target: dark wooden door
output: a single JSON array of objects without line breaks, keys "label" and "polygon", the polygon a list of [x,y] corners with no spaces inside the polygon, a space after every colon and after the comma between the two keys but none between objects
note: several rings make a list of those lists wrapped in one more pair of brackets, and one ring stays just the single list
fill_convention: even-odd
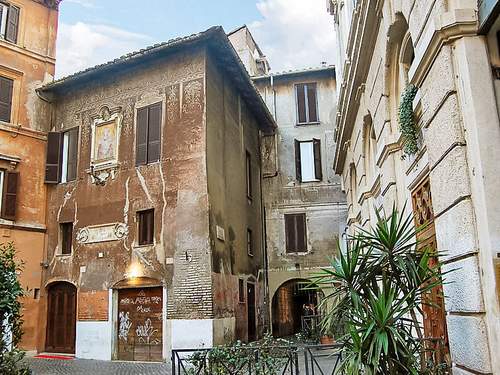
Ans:
[{"label": "dark wooden door", "polygon": [[161,287],[151,287],[149,288],[121,289],[118,293],[119,297],[117,326],[118,359],[130,361],[162,361],[163,325],[163,291]]},{"label": "dark wooden door", "polygon": [[256,341],[256,313],[255,309],[256,305],[255,286],[253,283],[247,283],[247,305],[248,327],[248,341]]},{"label": "dark wooden door", "polygon": [[50,285],[48,292],[47,326],[46,341],[46,351],[60,353],[75,353],[76,324],[76,300],[77,292],[76,287],[71,284],[62,282]]},{"label": "dark wooden door", "polygon": [[[420,249],[430,249],[434,251],[438,251],[437,247],[433,209],[432,208],[432,199],[429,179],[427,178],[413,191],[412,196],[413,211],[416,227],[425,228],[417,233],[418,245]],[[447,355],[449,351],[448,346],[448,339],[443,289],[441,285],[431,290],[426,297],[422,307],[424,314],[423,326],[425,338],[441,340],[443,354]],[[434,266],[437,261],[431,258],[431,266]]]}]

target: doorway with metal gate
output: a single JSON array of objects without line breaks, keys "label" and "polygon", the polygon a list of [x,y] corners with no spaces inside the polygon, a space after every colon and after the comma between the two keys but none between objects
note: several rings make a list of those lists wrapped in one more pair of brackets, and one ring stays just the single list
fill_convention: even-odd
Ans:
[{"label": "doorway with metal gate", "polygon": [[301,332],[304,318],[309,317],[318,317],[318,291],[306,289],[306,285],[310,283],[308,280],[298,279],[294,279],[286,282],[279,287],[275,293],[272,300],[272,331],[274,337],[284,337],[291,336],[297,333]]}]

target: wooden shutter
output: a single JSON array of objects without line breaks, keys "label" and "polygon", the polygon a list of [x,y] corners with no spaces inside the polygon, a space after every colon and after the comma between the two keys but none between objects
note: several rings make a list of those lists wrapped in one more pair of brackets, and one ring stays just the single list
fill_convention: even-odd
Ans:
[{"label": "wooden shutter", "polygon": [[286,252],[296,252],[297,247],[295,233],[295,220],[294,215],[285,215],[285,228],[286,248]]},{"label": "wooden shutter", "polygon": [[305,214],[285,214],[285,228],[286,248],[286,252],[306,252],[307,250],[306,225]]},{"label": "wooden shutter", "polygon": [[2,207],[1,218],[9,220],[15,220],[16,212],[17,191],[19,180],[19,172],[5,171],[4,176],[4,181],[2,203]]},{"label": "wooden shutter", "polygon": [[147,163],[147,157],[148,135],[148,107],[137,109],[136,134],[136,165],[143,165]]},{"label": "wooden shutter", "polygon": [[307,250],[306,227],[306,225],[305,214],[296,214],[298,215],[293,215],[295,216],[296,234],[296,239],[297,243],[296,248],[297,248],[297,252],[306,252]]},{"label": "wooden shutter", "polygon": [[68,154],[67,177],[67,181],[71,181],[76,179],[77,175],[77,170],[78,148],[78,128],[74,128],[68,132]]},{"label": "wooden shutter", "polygon": [[314,83],[309,83],[311,84],[307,84],[307,92],[308,108],[309,114],[307,123],[308,122],[316,122],[318,121],[317,110],[317,101],[316,84]]},{"label": "wooden shutter", "polygon": [[315,178],[318,180],[322,180],[322,173],[321,152],[321,144],[319,139],[313,139],[314,162],[315,174]]},{"label": "wooden shutter", "polygon": [[11,121],[11,109],[12,105],[13,85],[13,80],[4,77],[0,77],[0,121],[9,122]]},{"label": "wooden shutter", "polygon": [[62,138],[62,133],[58,132],[48,132],[47,145],[46,167],[45,174],[45,183],[50,184],[55,184],[59,183],[60,179],[60,162],[61,158]]},{"label": "wooden shutter", "polygon": [[6,37],[5,35],[6,40],[11,42],[13,43],[17,43],[18,30],[19,22],[19,17],[20,9],[12,5],[10,5],[9,8],[6,29]]},{"label": "wooden shutter", "polygon": [[301,168],[301,161],[300,142],[297,140],[295,140],[295,159],[296,175],[296,179],[301,182],[302,181]]},{"label": "wooden shutter", "polygon": [[160,102],[149,107],[148,124],[147,163],[155,162],[160,160],[161,142],[161,130],[162,106]]},{"label": "wooden shutter", "polygon": [[306,110],[305,85],[303,84],[299,84],[297,85],[296,86],[296,93],[297,107],[298,119],[298,123],[307,123]]}]

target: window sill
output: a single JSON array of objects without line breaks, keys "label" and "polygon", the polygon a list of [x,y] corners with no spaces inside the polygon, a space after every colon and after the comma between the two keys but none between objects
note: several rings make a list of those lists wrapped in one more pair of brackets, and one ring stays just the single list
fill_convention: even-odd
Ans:
[{"label": "window sill", "polygon": [[153,243],[148,244],[144,244],[140,245],[138,244],[134,244],[131,246],[135,249],[140,249],[151,248],[155,246],[155,245],[154,241]]},{"label": "window sill", "polygon": [[58,258],[68,258],[72,256],[73,254],[73,252],[69,254],[64,254],[58,253],[60,254],[56,254],[54,255]]},{"label": "window sill", "polygon": [[307,180],[297,181],[300,183],[311,183],[318,182],[322,182],[322,180],[316,179],[312,180]]},{"label": "window sill", "polygon": [[296,126],[300,127],[303,126],[318,125],[321,125],[321,122],[320,121],[316,121],[314,122],[298,123],[296,123]]},{"label": "window sill", "polygon": [[286,255],[302,256],[311,253],[307,250],[304,251],[295,252],[287,251],[286,250]]}]

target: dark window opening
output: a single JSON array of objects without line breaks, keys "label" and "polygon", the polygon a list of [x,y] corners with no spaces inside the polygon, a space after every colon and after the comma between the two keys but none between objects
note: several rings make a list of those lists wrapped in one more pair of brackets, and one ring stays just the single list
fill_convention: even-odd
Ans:
[{"label": "dark window opening", "polygon": [[161,144],[161,131],[162,109],[162,103],[158,103],[145,107],[137,109],[136,134],[136,166],[144,165],[156,162],[160,160]]},{"label": "dark window opening", "polygon": [[286,252],[292,253],[307,252],[306,221],[306,215],[303,213],[299,214],[285,214],[285,226],[286,248]]},{"label": "dark window opening", "polygon": [[150,210],[140,211],[137,213],[138,219],[138,245],[146,245],[153,244],[154,236],[154,209],[148,209]]},{"label": "dark window opening", "polygon": [[61,223],[60,225],[61,237],[61,254],[66,255],[67,255],[71,254],[72,250],[73,225],[72,221],[67,223]]},{"label": "dark window opening", "polygon": [[253,240],[252,231],[251,229],[247,229],[247,252],[249,256],[253,256],[254,255],[253,248]]},{"label": "dark window opening", "polygon": [[243,279],[239,279],[239,295],[238,293],[239,299],[239,303],[244,303],[245,301],[245,288],[244,281]]},{"label": "dark window opening", "polygon": [[296,91],[297,113],[297,123],[300,124],[316,123],[319,122],[318,116],[317,103],[317,87],[316,83],[308,83],[306,84],[297,84],[295,87]]},{"label": "dark window opening", "polygon": [[252,169],[251,156],[249,152],[247,150],[246,155],[246,180],[247,196],[250,200],[252,197]]}]

